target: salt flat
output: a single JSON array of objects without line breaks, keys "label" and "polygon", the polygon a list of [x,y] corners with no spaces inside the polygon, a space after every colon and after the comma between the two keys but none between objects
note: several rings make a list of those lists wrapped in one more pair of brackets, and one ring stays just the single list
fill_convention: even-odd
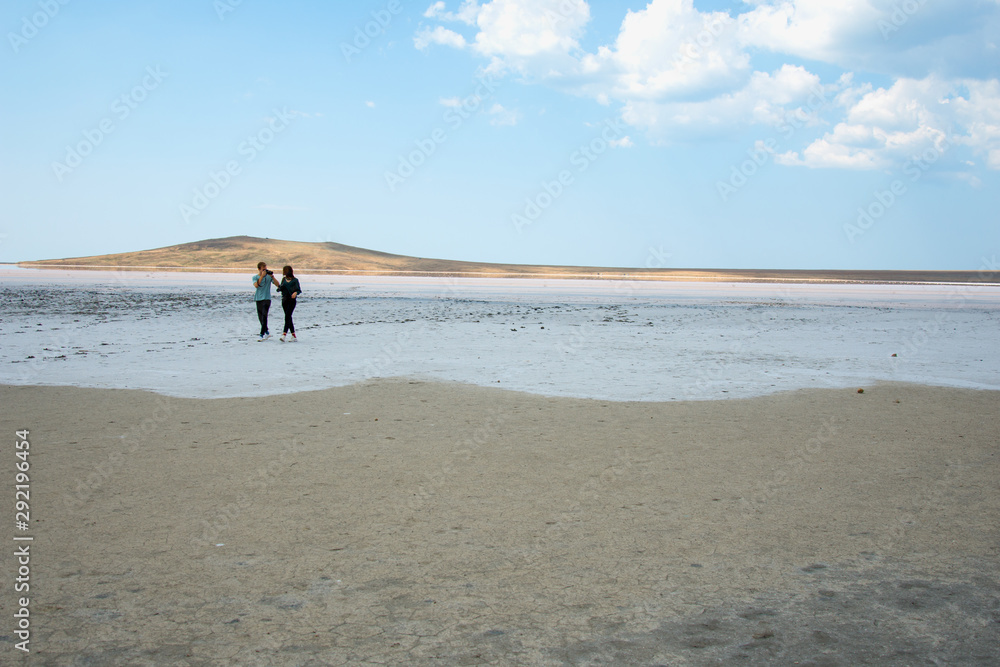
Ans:
[{"label": "salt flat", "polygon": [[[5,334],[0,354],[0,383],[146,389],[179,397],[233,397],[329,388],[380,377],[402,376],[491,386],[557,396],[651,401],[696,400],[747,397],[800,388],[847,387],[886,380],[968,388],[1000,389],[1000,347],[995,340],[1000,317],[1000,285],[674,283],[573,280],[470,279],[302,276],[304,294],[295,312],[299,342],[255,341],[258,326],[250,289],[251,275],[36,270],[1,268],[0,320]],[[272,334],[280,333],[283,314],[276,298],[269,317]]]}]

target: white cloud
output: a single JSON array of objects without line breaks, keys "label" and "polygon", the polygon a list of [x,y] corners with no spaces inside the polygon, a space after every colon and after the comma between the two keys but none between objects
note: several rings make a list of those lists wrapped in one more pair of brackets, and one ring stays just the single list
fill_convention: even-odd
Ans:
[{"label": "white cloud", "polygon": [[475,42],[475,50],[484,55],[520,60],[546,54],[568,54],[579,48],[577,40],[590,18],[589,4],[582,0],[494,0],[480,7],[476,20],[479,30]]},{"label": "white cloud", "polygon": [[520,118],[520,113],[516,110],[509,110],[505,108],[500,104],[496,102],[490,109],[488,113],[491,116],[490,123],[496,126],[511,126],[516,125]]},{"label": "white cloud", "polygon": [[823,0],[752,0],[753,9],[738,16],[741,41],[746,47],[895,76],[921,77],[932,71],[950,76],[988,78],[1000,74],[1000,60],[997,53],[996,43],[1000,28],[1000,5],[991,6],[982,2],[932,2],[928,0],[844,0],[834,3]]},{"label": "white cloud", "polygon": [[[447,12],[447,2],[434,2],[424,15],[440,21],[462,21],[478,31],[467,39],[440,26],[418,32],[418,49],[434,43],[470,50],[489,60],[485,70],[492,73],[515,72],[527,82],[539,83],[607,105],[619,105],[623,121],[646,132],[653,141],[667,142],[693,135],[725,134],[754,125],[784,129],[793,117],[796,127],[825,127],[824,134],[802,147],[774,155],[779,164],[858,169],[884,169],[947,140],[970,148],[989,168],[1000,169],[1000,105],[998,44],[1000,33],[1000,2],[940,6],[919,0],[905,6],[897,0],[747,0],[744,13],[699,11],[692,0],[649,0],[643,9],[627,12],[613,42],[586,53],[580,45],[590,18],[590,6],[583,0],[491,0],[482,4],[465,0],[456,13]],[[852,72],[844,71],[836,82],[826,82],[794,60],[803,59],[890,75],[892,83],[879,89],[866,82],[855,83]],[[762,52],[793,61],[756,72],[753,61]],[[954,75],[961,70],[993,74]],[[910,77],[901,73],[911,69],[920,72]]]},{"label": "white cloud", "polygon": [[867,92],[847,111],[845,119],[822,137],[814,141],[801,152],[784,152],[778,161],[783,164],[813,167],[832,167],[858,169],[878,169],[901,165],[926,155],[936,160],[953,146],[963,145],[984,156],[988,168],[1000,170],[1000,84],[996,80],[985,82],[970,80],[954,82],[931,76],[919,80],[901,79],[887,89],[881,88]]},{"label": "white cloud", "polygon": [[[627,12],[615,42],[590,54],[578,54],[580,38],[590,18],[590,6],[583,0],[492,0],[481,5],[472,0],[465,0],[456,12],[447,12],[445,2],[434,2],[424,16],[441,21],[459,21],[478,28],[473,49],[492,60],[493,70],[506,68],[544,78],[626,75],[620,83],[637,83],[640,89],[676,88],[679,84],[715,80],[747,70],[751,53],[764,51],[897,76],[924,76],[929,70],[967,78],[990,78],[1000,75],[1000,2],[935,3],[928,0],[843,0],[834,4],[826,0],[745,0],[747,11],[739,13],[697,11],[692,0],[649,0],[644,9]],[[576,68],[565,68],[566,60],[554,71],[550,62],[555,55],[575,55]],[[687,60],[682,72],[669,64]]]},{"label": "white cloud", "polygon": [[746,45],[831,63],[839,59],[846,43],[859,34],[881,39],[877,29],[877,22],[884,13],[875,8],[870,0],[841,0],[835,3],[824,0],[785,0],[776,2],[761,2],[752,10],[738,17],[740,39]]},{"label": "white cloud", "polygon": [[446,11],[446,3],[442,1],[438,1],[434,3],[424,12],[423,16],[427,18],[448,21],[459,21],[471,25],[475,24],[480,9],[477,0],[464,0],[458,11],[454,13]]},{"label": "white cloud", "polygon": [[629,148],[633,147],[634,143],[628,135],[627,135],[619,139],[612,139],[609,141],[609,145],[614,148],[616,147]]},{"label": "white cloud", "polygon": [[[582,0],[494,0],[479,7],[476,23],[479,31],[470,45],[474,51],[490,59],[489,72],[515,71],[531,80],[543,81],[570,93],[587,96],[607,105],[615,101],[631,105],[634,117],[650,114],[663,103],[705,100],[721,94],[731,94],[740,86],[747,84],[751,76],[750,57],[739,43],[739,25],[725,12],[699,12],[690,0],[652,0],[644,10],[627,12],[614,45],[601,47],[594,53],[583,53],[578,41],[590,19],[589,5]],[[435,14],[444,10],[434,5]],[[431,41],[425,36],[420,44]]]},{"label": "white cloud", "polygon": [[1000,149],[992,149],[988,151],[987,158],[987,163],[990,168],[996,170],[1000,170]]},{"label": "white cloud", "polygon": [[990,81],[964,81],[962,86],[965,95],[951,97],[948,105],[956,122],[965,128],[966,134],[959,139],[960,143],[972,148],[975,153],[982,154],[988,167],[995,170],[1000,170],[1000,81],[995,79]]},{"label": "white cloud", "polygon": [[692,0],[653,0],[644,10],[627,12],[613,47],[600,47],[596,54],[588,54],[581,59],[580,73],[592,79],[594,83],[584,89],[604,88],[599,94],[628,100],[693,97],[728,88],[744,80],[749,72],[750,57],[739,49],[734,21],[724,12],[703,13],[694,9]]},{"label": "white cloud", "polygon": [[942,102],[951,88],[949,84],[935,77],[929,77],[922,80],[901,79],[888,89],[881,88],[868,92],[855,103],[848,113],[847,120],[852,123],[876,126],[888,129],[911,129],[928,124],[938,123],[942,114],[948,111]]},{"label": "white cloud", "polygon": [[441,26],[438,26],[433,29],[424,28],[414,36],[414,46],[419,50],[423,50],[432,44],[437,44],[462,49],[466,47],[466,40],[462,35]]},{"label": "white cloud", "polygon": [[424,12],[423,16],[427,18],[441,18],[445,12],[446,3],[439,0],[433,4]]},{"label": "white cloud", "polygon": [[376,106],[374,101],[366,101],[365,104],[368,108],[373,108]]},{"label": "white cloud", "polygon": [[798,152],[792,151],[776,155],[774,160],[779,164],[790,166],[806,166],[816,168],[837,168],[863,170],[879,169],[888,167],[890,163],[879,155],[877,148],[859,146],[855,146],[848,143],[838,143],[835,138],[823,138],[815,141],[806,148],[801,157]]},{"label": "white cloud", "polygon": [[683,101],[653,102],[642,100],[625,102],[622,114],[624,120],[629,124],[646,130],[650,137],[658,141],[668,141],[685,136],[723,131],[756,124],[783,129],[794,117],[799,125],[815,124],[817,115],[826,106],[834,104],[839,85],[823,85],[818,76],[798,66],[785,65],[772,73],[754,72],[745,86],[735,91],[704,100],[689,102]]}]

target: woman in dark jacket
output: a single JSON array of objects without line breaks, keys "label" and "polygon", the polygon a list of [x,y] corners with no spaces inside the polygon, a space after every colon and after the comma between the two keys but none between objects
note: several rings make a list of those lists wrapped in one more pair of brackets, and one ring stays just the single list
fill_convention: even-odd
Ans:
[{"label": "woman in dark jacket", "polygon": [[292,319],[292,314],[297,302],[297,297],[301,292],[299,281],[294,277],[292,266],[286,265],[282,269],[283,277],[278,288],[282,296],[282,306],[284,313],[284,328],[280,339],[283,343],[286,339],[285,336],[290,332],[292,341],[297,340]]}]

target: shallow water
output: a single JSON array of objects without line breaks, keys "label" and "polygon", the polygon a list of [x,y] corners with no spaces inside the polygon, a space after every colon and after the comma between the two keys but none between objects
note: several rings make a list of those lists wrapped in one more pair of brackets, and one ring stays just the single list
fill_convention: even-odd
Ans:
[{"label": "shallow water", "polygon": [[[1000,390],[1000,287],[976,285],[880,285],[632,282],[620,281],[299,276],[305,292],[295,312],[298,342],[258,341],[250,271],[240,274],[62,271],[2,267],[0,383],[140,388],[176,396],[220,397],[274,394],[344,385],[376,377],[406,376],[460,382],[552,395],[647,401],[726,399],[808,387],[858,387],[882,380]],[[270,310],[270,332],[280,333],[283,315],[277,298]]]}]

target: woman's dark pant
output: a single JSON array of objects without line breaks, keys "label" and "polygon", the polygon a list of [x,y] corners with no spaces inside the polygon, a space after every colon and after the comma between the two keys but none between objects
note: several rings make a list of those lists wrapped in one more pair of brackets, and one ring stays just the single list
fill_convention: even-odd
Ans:
[{"label": "woman's dark pant", "polygon": [[267,300],[260,300],[256,301],[257,312],[261,327],[260,335],[262,336],[268,333],[268,314],[271,303],[269,299]]},{"label": "woman's dark pant", "polygon": [[282,307],[284,311],[284,328],[283,333],[295,333],[294,325],[292,319],[292,313],[295,308],[297,301],[294,299],[282,299]]}]

